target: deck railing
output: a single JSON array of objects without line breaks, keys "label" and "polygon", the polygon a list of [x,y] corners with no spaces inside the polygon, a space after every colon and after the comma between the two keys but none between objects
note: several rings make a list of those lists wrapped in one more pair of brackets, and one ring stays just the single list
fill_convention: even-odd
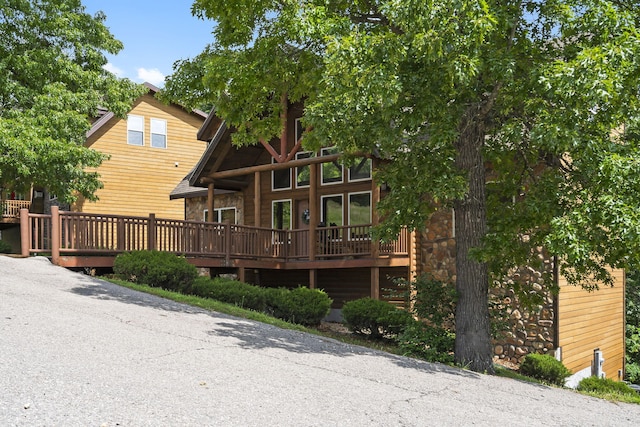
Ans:
[{"label": "deck railing", "polygon": [[21,208],[22,209],[29,209],[31,205],[31,201],[19,200],[4,200],[0,205],[0,212],[3,218],[19,218]]},{"label": "deck railing", "polygon": [[26,209],[21,212],[21,224],[23,239],[23,254],[51,252],[53,258],[62,255],[110,255],[135,250],[152,249],[190,256],[223,258],[227,261],[239,258],[247,259],[289,261],[311,259],[310,250],[314,251],[314,258],[321,259],[356,257],[371,257],[408,256],[409,234],[405,229],[393,242],[383,243],[371,239],[371,225],[343,226],[324,227],[316,229],[311,245],[309,230],[279,230],[241,225],[162,219],[157,218],[152,214],[148,217],[135,217],[67,212],[60,212],[53,206],[51,215],[29,214]]}]

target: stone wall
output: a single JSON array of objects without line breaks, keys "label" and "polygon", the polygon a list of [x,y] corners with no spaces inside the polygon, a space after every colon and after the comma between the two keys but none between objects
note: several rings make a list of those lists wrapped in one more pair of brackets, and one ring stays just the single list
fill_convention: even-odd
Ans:
[{"label": "stone wall", "polygon": [[[553,354],[555,346],[555,325],[554,298],[551,292],[543,286],[545,277],[548,281],[553,271],[552,257],[545,256],[539,248],[537,254],[541,262],[541,268],[523,267],[515,270],[504,283],[495,282],[491,288],[491,312],[495,328],[493,344],[495,359],[518,365],[526,355],[533,352]],[[454,284],[456,279],[454,221],[452,211],[438,211],[432,216],[425,229],[419,236],[418,273],[428,272],[438,280]],[[536,297],[537,301],[529,308],[515,295],[518,288],[528,295]]]},{"label": "stone wall", "polygon": [[[244,224],[244,206],[242,193],[238,192],[234,193],[216,194],[214,200],[214,208],[236,207],[237,220],[238,224]],[[196,197],[185,199],[186,220],[195,221],[203,221],[203,211],[207,208],[207,197]]]}]

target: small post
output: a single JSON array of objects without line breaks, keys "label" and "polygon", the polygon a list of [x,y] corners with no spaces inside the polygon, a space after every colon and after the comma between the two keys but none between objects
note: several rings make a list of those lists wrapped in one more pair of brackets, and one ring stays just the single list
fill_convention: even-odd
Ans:
[{"label": "small post", "polygon": [[156,250],[156,227],[155,214],[151,212],[149,215],[147,233],[147,250]]},{"label": "small post", "polygon": [[380,299],[380,271],[379,267],[372,267],[371,270],[371,298],[376,300]]},{"label": "small post", "polygon": [[232,240],[231,233],[231,224],[227,223],[226,223],[222,226],[224,226],[225,234],[225,266],[230,266],[231,264],[231,246],[232,248],[231,241]]},{"label": "small post", "polygon": [[59,206],[51,206],[51,254],[52,260],[51,260],[54,265],[59,265],[60,253],[60,240],[61,235],[60,230],[60,223]]},{"label": "small post", "polygon": [[21,255],[27,258],[30,254],[30,245],[31,241],[30,236],[30,228],[29,210],[23,207],[20,211],[20,222],[21,244]]}]

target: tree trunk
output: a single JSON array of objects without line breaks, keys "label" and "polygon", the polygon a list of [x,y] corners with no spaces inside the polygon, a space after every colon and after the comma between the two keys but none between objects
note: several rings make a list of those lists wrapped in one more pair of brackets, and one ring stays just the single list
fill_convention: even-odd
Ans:
[{"label": "tree trunk", "polygon": [[486,233],[486,221],[485,166],[482,152],[485,134],[483,121],[475,109],[469,109],[462,120],[457,147],[456,165],[468,178],[468,191],[464,198],[454,202],[456,243],[456,288],[458,295],[455,317],[456,328],[455,351],[455,360],[457,364],[467,367],[474,371],[493,373],[492,350],[490,334],[490,322],[488,306],[488,274],[487,265],[470,258],[469,251],[474,248],[479,248]]}]

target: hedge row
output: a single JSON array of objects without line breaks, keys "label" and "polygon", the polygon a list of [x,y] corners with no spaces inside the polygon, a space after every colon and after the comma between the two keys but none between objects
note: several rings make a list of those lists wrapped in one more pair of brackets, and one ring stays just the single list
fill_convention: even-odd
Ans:
[{"label": "hedge row", "polygon": [[332,301],[324,291],[300,287],[290,290],[283,288],[264,288],[247,284],[242,282],[218,278],[214,280],[206,277],[198,277],[196,268],[187,262],[185,258],[168,253],[156,251],[134,251],[118,255],[114,262],[114,272],[119,278],[136,283],[217,300],[245,308],[267,313],[287,321],[304,325],[317,325],[329,312]]}]

